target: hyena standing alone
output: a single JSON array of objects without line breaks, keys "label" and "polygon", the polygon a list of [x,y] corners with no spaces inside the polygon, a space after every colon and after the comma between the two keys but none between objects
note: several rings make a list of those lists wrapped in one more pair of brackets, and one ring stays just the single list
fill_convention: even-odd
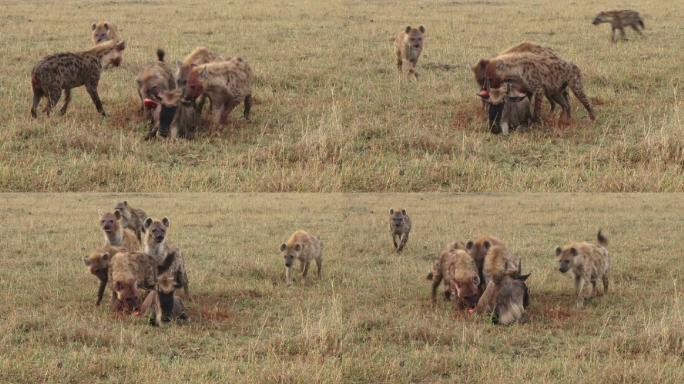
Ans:
[{"label": "hyena standing alone", "polygon": [[586,283],[591,282],[592,288],[591,297],[599,294],[596,287],[597,280],[601,279],[603,284],[603,294],[607,294],[609,282],[608,278],[610,266],[610,260],[607,248],[608,241],[599,230],[597,237],[597,244],[591,244],[586,242],[578,243],[572,243],[563,247],[557,247],[555,252],[559,265],[560,272],[564,273],[570,270],[574,276],[575,285],[576,301],[578,307],[582,307],[584,302],[582,291]]},{"label": "hyena standing alone", "polygon": [[292,234],[286,243],[281,244],[280,249],[286,268],[286,281],[287,285],[292,285],[292,269],[295,259],[299,260],[302,277],[302,283],[305,283],[311,261],[315,261],[317,268],[317,276],[320,280],[322,271],[322,243],[319,238],[312,235],[302,230],[298,230]]},{"label": "hyena standing alone", "polygon": [[612,31],[611,34],[611,42],[616,43],[615,32],[617,28],[620,32],[621,36],[623,40],[627,40],[625,33],[624,28],[628,26],[638,33],[643,36],[641,29],[645,29],[645,25],[638,12],[631,10],[614,10],[612,11],[607,11],[599,12],[592,22],[593,25],[598,25],[604,23],[610,23]]},{"label": "hyena standing alone", "polygon": [[389,209],[390,218],[389,223],[390,227],[390,231],[395,249],[397,253],[401,253],[405,246],[409,238],[409,234],[411,230],[411,221],[405,209]]},{"label": "hyena standing alone", "polygon": [[404,31],[398,34],[395,39],[395,53],[397,57],[397,68],[400,75],[402,74],[403,68],[403,62],[406,61],[410,63],[409,74],[413,74],[416,79],[418,78],[418,74],[416,71],[417,62],[422,52],[423,48],[425,28],[422,25],[417,28],[412,28],[411,26],[407,26]]},{"label": "hyena standing alone", "polygon": [[122,60],[122,52],[125,48],[125,42],[106,41],[97,45],[89,50],[77,53],[60,53],[47,56],[37,63],[32,70],[31,81],[33,92],[33,103],[31,109],[31,114],[35,119],[37,115],[36,110],[42,97],[46,97],[48,101],[45,110],[48,117],[52,109],[56,106],[64,89],[65,101],[59,113],[64,114],[71,100],[71,89],[76,87],[85,86],[87,91],[96,107],[98,112],[106,117],[97,89],[102,69],[112,66],[119,66]]}]

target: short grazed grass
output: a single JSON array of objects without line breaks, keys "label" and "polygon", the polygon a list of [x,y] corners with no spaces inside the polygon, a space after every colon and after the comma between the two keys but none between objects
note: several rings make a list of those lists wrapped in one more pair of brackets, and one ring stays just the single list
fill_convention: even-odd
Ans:
[{"label": "short grazed grass", "polygon": [[[299,0],[276,4],[269,1],[110,1],[95,4],[80,0],[58,1],[3,1],[0,19],[0,77],[2,124],[0,131],[0,191],[334,191],[684,191],[684,129],[682,122],[684,68],[681,63],[684,5],[676,1],[587,2],[486,1],[327,1]],[[174,61],[201,44],[225,55],[241,55],[251,64],[256,76],[254,122],[244,123],[235,112],[229,126],[210,129],[195,140],[143,142],[145,124],[137,114],[138,103],[134,78],[143,65],[153,59],[156,47],[166,48],[169,61]],[[596,106],[599,121],[591,123],[574,98],[574,124],[561,127],[550,117],[531,133],[496,138],[487,132],[475,95],[477,87],[467,66],[525,39],[551,46],[582,69],[586,91]],[[102,16],[117,24],[128,44],[122,68],[105,72],[99,89],[109,118],[100,118],[83,90],[77,90],[68,115],[29,119],[31,97],[29,75],[35,62],[49,53],[89,48],[89,24]],[[418,82],[396,80],[391,38],[408,24],[427,26],[426,47],[419,64],[422,77]],[[642,12],[646,25],[646,39],[627,31],[631,41],[611,45],[608,26],[593,27],[590,22],[597,11],[628,6]]]},{"label": "short grazed grass", "polygon": [[[155,382],[342,383],[527,382],[678,383],[684,380],[684,322],[682,302],[684,223],[682,219],[682,195],[656,194],[211,194],[4,194],[0,200],[0,213],[5,219],[0,227],[0,298],[4,309],[0,315],[0,383]],[[154,329],[140,319],[115,317],[106,306],[95,308],[96,279],[86,271],[81,258],[102,241],[97,226],[98,215],[122,198],[154,215],[171,217],[170,238],[180,246],[185,256],[195,300],[189,303],[190,325]],[[501,237],[522,258],[531,293],[530,323],[503,328],[452,310],[442,301],[435,309],[429,305],[429,283],[425,278],[434,257],[449,240],[471,238],[485,232]],[[613,263],[610,293],[577,310],[573,305],[571,278],[558,273],[552,252],[556,246],[570,240],[593,240],[598,226],[608,235]],[[277,246],[297,227],[322,236],[325,245],[323,279],[287,288]],[[406,251],[399,256],[392,253],[386,211],[390,206],[406,208],[415,224]]]}]

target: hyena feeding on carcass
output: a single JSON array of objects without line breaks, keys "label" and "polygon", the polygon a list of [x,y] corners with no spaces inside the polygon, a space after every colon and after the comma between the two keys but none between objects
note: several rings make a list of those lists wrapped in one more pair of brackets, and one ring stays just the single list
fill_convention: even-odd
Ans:
[{"label": "hyena feeding on carcass", "polygon": [[110,40],[99,44],[89,50],[77,53],[60,53],[47,56],[37,63],[32,70],[31,79],[33,94],[33,101],[31,109],[31,116],[37,118],[36,110],[42,97],[46,97],[48,101],[44,111],[49,116],[51,110],[57,105],[63,90],[65,97],[64,104],[60,111],[61,115],[65,113],[71,100],[71,89],[76,87],[85,86],[98,112],[106,116],[97,89],[101,73],[104,68],[119,66],[122,60],[122,53],[125,48],[125,42],[115,42]]},{"label": "hyena feeding on carcass", "polygon": [[[137,88],[141,103],[141,111],[145,111],[147,105],[145,100],[150,99],[158,103],[160,100],[160,93],[166,91],[176,89],[176,82],[171,69],[164,60],[165,52],[161,49],[157,49],[156,53],[157,57],[157,61],[146,65],[136,79]],[[152,116],[148,111],[145,115],[146,119]]]},{"label": "hyena feeding on carcass", "polygon": [[598,25],[604,23],[611,23],[611,40],[614,44],[616,42],[615,31],[619,29],[622,40],[627,40],[624,27],[630,27],[639,34],[643,36],[642,29],[645,29],[645,25],[638,12],[631,10],[616,10],[612,11],[607,11],[599,12],[592,22],[593,25]]},{"label": "hyena feeding on carcass", "polygon": [[462,244],[456,243],[457,247],[448,247],[433,264],[432,270],[427,276],[428,280],[432,280],[431,299],[432,303],[435,303],[437,289],[442,281],[445,287],[445,298],[453,300],[454,309],[459,310],[466,308],[472,309],[476,306],[480,296],[480,275],[476,264],[471,255],[459,247]]},{"label": "hyena feeding on carcass", "polygon": [[[176,61],[177,67],[176,80],[179,87],[184,89],[187,83],[187,79],[192,69],[200,65],[216,62],[231,60],[231,58],[225,59],[221,56],[209,50],[205,47],[198,47],[185,57],[182,61],[178,60]],[[206,94],[201,96],[200,101],[197,105],[198,112],[201,113],[207,98]]]},{"label": "hyena feeding on carcass", "polygon": [[182,100],[182,89],[177,89],[169,91],[160,92],[158,102],[151,99],[145,99],[145,105],[152,110],[152,125],[149,132],[146,134],[145,139],[150,139],[158,135],[162,137],[183,137],[188,139],[192,139],[201,121],[200,107],[191,102]]}]

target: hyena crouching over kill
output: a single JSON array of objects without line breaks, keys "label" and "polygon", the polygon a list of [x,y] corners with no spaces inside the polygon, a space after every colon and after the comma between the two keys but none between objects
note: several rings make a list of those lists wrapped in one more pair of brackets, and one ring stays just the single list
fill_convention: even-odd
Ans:
[{"label": "hyena crouching over kill", "polygon": [[119,66],[122,60],[122,52],[125,48],[125,42],[106,41],[97,45],[89,50],[77,53],[60,53],[47,56],[37,63],[31,71],[31,81],[33,93],[33,101],[31,109],[31,116],[37,118],[36,110],[42,97],[46,97],[48,101],[44,111],[49,116],[51,110],[57,105],[63,89],[65,98],[60,114],[65,114],[71,99],[71,89],[76,87],[85,86],[98,112],[106,116],[97,89],[102,69],[114,66]]}]

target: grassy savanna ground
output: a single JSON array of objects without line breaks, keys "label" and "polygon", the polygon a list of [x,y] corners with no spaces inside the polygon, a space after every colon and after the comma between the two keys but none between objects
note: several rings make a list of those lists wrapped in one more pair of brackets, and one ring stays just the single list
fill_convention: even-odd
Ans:
[{"label": "grassy savanna ground", "polygon": [[[0,316],[0,382],[252,382],[400,383],[417,382],[603,382],[682,382],[684,378],[684,320],[682,297],[684,225],[682,218],[682,195],[656,194],[525,194],[521,195],[391,194],[181,194],[114,195],[110,194],[2,195],[0,213],[7,219],[0,229],[0,281],[3,310]],[[86,271],[81,258],[102,240],[97,225],[98,215],[124,197],[154,216],[169,215],[172,225],[169,236],[184,252],[195,300],[189,304],[190,324],[157,329],[136,318],[116,318],[106,306],[95,308],[96,279]],[[498,235],[522,258],[531,293],[530,322],[524,325],[496,326],[476,317],[454,312],[442,299],[435,309],[429,305],[429,283],[425,277],[437,252],[450,240],[471,238],[483,232]],[[593,241],[598,225],[608,234],[613,263],[610,294],[590,302],[582,309],[574,308],[571,277],[559,274],[552,250],[570,239]],[[325,245],[323,280],[285,287],[284,267],[276,248],[297,227],[321,235]],[[405,252],[399,256],[392,252],[385,210],[391,205],[405,207],[412,216],[415,227]]]},{"label": "grassy savanna ground", "polygon": [[[675,1],[588,2],[490,1],[297,1],[283,2],[234,0],[230,2],[142,1],[110,1],[101,3],[69,0],[61,1],[3,1],[0,19],[0,52],[3,124],[0,133],[0,190],[13,191],[438,191],[684,191],[684,167],[682,114],[684,69],[682,59],[684,3]],[[194,140],[144,142],[145,123],[139,118],[134,78],[144,64],[153,60],[156,47],[164,48],[171,63],[201,44],[225,55],[240,55],[250,62],[256,76],[254,121],[247,125],[236,110],[228,127],[213,129]],[[468,66],[525,39],[551,46],[582,69],[585,87],[598,112],[598,121],[592,124],[573,96],[574,120],[570,126],[559,126],[552,118],[531,133],[497,138],[488,133],[474,93],[478,90]],[[128,44],[123,67],[103,74],[100,90],[109,118],[100,118],[84,90],[77,90],[68,115],[30,120],[30,69],[45,54],[89,48],[89,24],[102,16],[115,23]],[[421,81],[397,81],[391,38],[408,24],[427,26],[426,45],[420,64]],[[638,9],[646,20],[646,39],[627,31],[630,41],[611,46],[609,25],[594,27],[590,23],[597,11],[623,7]]]}]

